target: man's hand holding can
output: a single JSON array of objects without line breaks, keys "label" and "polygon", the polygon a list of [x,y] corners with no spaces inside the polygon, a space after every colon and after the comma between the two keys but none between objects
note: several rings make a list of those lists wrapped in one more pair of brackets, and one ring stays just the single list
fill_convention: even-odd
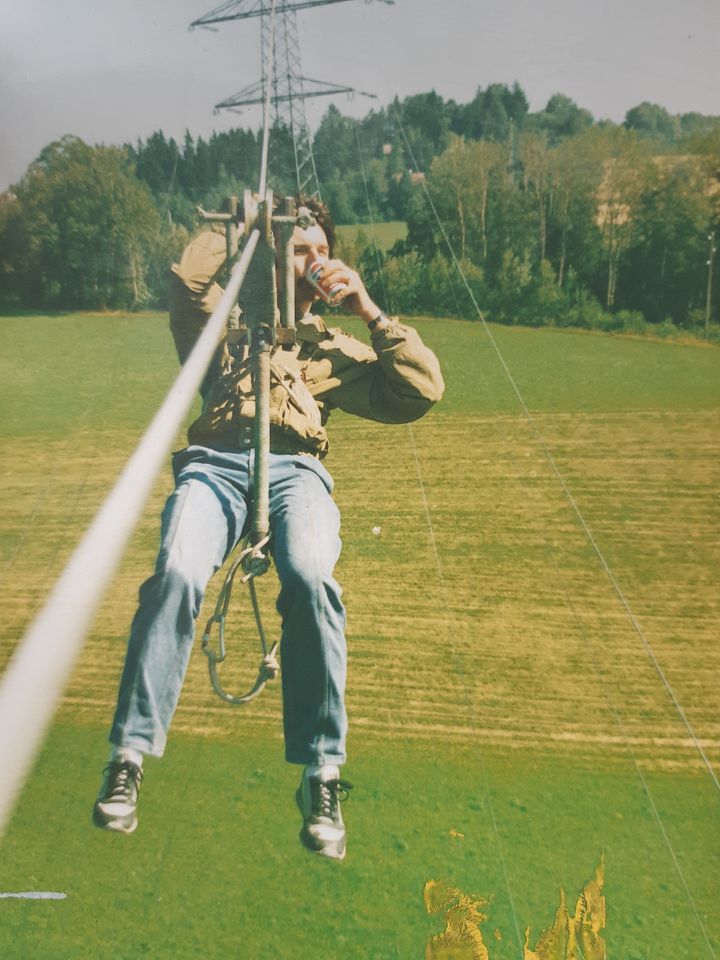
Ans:
[{"label": "man's hand holding can", "polygon": [[332,307],[343,306],[369,324],[383,313],[370,297],[359,274],[338,259],[325,261],[317,260],[312,262],[306,271],[306,279],[322,299]]}]

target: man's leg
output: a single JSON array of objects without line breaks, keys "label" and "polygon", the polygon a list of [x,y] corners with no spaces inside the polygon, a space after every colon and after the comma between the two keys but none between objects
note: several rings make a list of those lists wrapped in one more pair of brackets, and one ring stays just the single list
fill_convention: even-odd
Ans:
[{"label": "man's leg", "polygon": [[136,825],[135,807],[140,780],[143,754],[162,756],[191,653],[197,618],[209,578],[219,568],[241,534],[247,514],[247,454],[226,456],[194,447],[176,456],[176,489],[169,498],[162,515],[161,544],[154,574],[141,586],[139,607],[134,619],[110,739],[115,751],[94,812],[96,825],[129,833]]},{"label": "man's leg", "polygon": [[271,459],[271,524],[273,531],[273,552],[281,584],[277,607],[282,617],[282,671],[286,760],[306,766],[297,797],[304,819],[301,841],[312,851],[341,860],[345,854],[345,831],[338,803],[349,785],[339,780],[339,766],[344,763],[347,722],[344,700],[346,672],[345,615],[340,588],[332,574],[340,552],[339,512],[331,496],[332,480],[319,462],[308,457]]}]

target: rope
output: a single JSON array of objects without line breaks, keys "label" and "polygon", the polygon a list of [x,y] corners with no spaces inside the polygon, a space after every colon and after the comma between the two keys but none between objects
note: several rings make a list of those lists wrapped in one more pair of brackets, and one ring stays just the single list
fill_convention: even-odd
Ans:
[{"label": "rope", "polygon": [[[720,783],[701,744],[654,653],[622,590],[565,481],[531,414],[477,302],[439,216],[426,184],[423,179],[422,188],[450,253],[454,264],[505,374],[514,392],[523,413],[546,459],[612,586],[678,713],[719,794]],[[402,136],[413,164],[417,170],[415,157],[400,118],[396,111]]]},{"label": "rope", "polygon": [[[594,646],[591,641],[588,645],[595,674],[600,680],[603,692],[622,737],[657,825],[711,957],[715,960],[716,956],[700,914],[647,782],[641,770],[616,705],[599,670],[594,653]],[[444,577],[426,491],[412,425],[408,423],[408,428],[419,485],[439,582],[442,590],[445,608],[450,609],[449,596]],[[532,422],[531,416],[489,331],[455,255],[430,196],[425,188],[426,195],[465,286],[507,374],[545,454],[549,454],[542,438]],[[509,881],[507,869],[493,803],[480,753],[480,761],[493,831],[500,856],[501,867],[513,917],[517,939],[520,945],[520,930]],[[588,638],[570,598],[564,589],[566,601],[584,639]],[[549,456],[554,472],[559,478],[566,495],[570,494],[551,457]],[[359,140],[358,135],[358,150],[364,182],[366,183]],[[402,129],[402,134],[414,162],[416,161]],[[366,198],[371,216],[372,212],[368,191],[366,186]],[[555,555],[551,548],[552,558],[557,570]],[[382,272],[382,264],[378,255],[378,265]],[[577,506],[571,497],[577,513]],[[583,528],[587,527],[583,520]]]},{"label": "rope", "polygon": [[355,127],[355,131],[358,154],[366,201],[368,211],[371,221],[371,237],[377,263],[383,295],[383,300],[388,310],[394,314],[394,307],[385,282],[385,274],[382,259],[377,241],[375,229],[375,214],[371,203],[367,178],[361,145],[359,130],[360,123],[356,122]]},{"label": "rope", "polygon": [[[556,552],[552,543],[544,536],[544,540],[556,571],[557,583],[561,585],[562,595],[590,655],[593,672],[601,687],[606,702],[622,738],[624,746],[634,766],[642,790],[646,797],[664,843],[704,939],[714,959],[715,955],[706,930],[671,841],[654,800],[648,783],[642,771],[624,725],[621,714],[600,669],[595,653],[596,646],[591,634],[586,631],[568,591],[557,563]],[[501,434],[495,422],[495,433],[507,441],[507,435]]]},{"label": "rope", "polygon": [[146,502],[156,477],[193,401],[219,342],[259,240],[259,230],[252,231],[222,297],[175,382],[105,502],[59,578],[46,603],[25,634],[0,682],[0,755],[3,759],[3,776],[0,780],[0,831],[4,827],[75,662],[96,609],[122,555],[125,546]]}]

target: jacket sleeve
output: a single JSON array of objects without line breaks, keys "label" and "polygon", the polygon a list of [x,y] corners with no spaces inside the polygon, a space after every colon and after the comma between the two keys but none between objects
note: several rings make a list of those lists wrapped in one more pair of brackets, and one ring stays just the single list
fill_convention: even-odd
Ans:
[{"label": "jacket sleeve", "polygon": [[169,295],[170,325],[180,362],[184,363],[211,314],[221,299],[223,291],[214,278],[226,259],[226,244],[223,236],[207,229],[193,239],[185,249],[180,262],[171,268]]},{"label": "jacket sleeve", "polygon": [[360,369],[342,380],[331,392],[327,399],[329,406],[368,419],[386,423],[405,423],[419,419],[443,396],[444,384],[438,360],[433,352],[423,343],[417,331],[393,319],[388,327],[372,336],[373,351],[369,351],[369,362],[360,363]]}]

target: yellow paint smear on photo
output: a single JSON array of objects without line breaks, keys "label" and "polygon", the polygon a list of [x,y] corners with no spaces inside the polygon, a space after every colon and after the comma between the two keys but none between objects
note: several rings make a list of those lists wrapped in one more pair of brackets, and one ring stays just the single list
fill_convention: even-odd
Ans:
[{"label": "yellow paint smear on photo", "polygon": [[[603,854],[596,869],[594,878],[585,884],[577,899],[574,914],[570,915],[567,909],[565,891],[560,889],[560,902],[552,925],[542,932],[534,948],[530,948],[530,928],[525,929],[523,960],[607,960],[606,945],[601,933],[605,926],[605,899],[602,894],[605,865]],[[445,930],[427,940],[425,956],[426,960],[493,960],[483,940],[480,924],[488,918],[480,909],[489,903],[485,898],[466,894],[442,881],[429,880],[424,886],[423,897],[428,914],[444,912]],[[497,930],[494,937],[500,939]]]}]

